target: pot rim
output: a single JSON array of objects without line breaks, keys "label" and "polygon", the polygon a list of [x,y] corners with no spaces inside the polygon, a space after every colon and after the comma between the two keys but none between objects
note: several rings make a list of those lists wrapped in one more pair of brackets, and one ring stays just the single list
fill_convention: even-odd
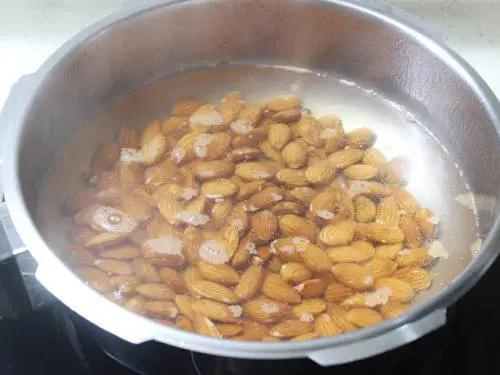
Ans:
[{"label": "pot rim", "polygon": [[[137,343],[153,339],[187,349],[193,349],[213,354],[228,354],[256,358],[273,357],[298,357],[314,351],[347,345],[389,333],[395,329],[423,318],[439,308],[447,308],[467,292],[489,268],[499,253],[495,246],[500,242],[500,216],[496,220],[484,241],[482,249],[454,281],[435,296],[411,308],[407,313],[369,328],[334,337],[323,338],[302,342],[243,342],[207,337],[163,325],[153,320],[133,313],[113,303],[89,287],[74,274],[69,269],[46,244],[31,218],[23,198],[19,170],[19,152],[24,132],[23,125],[40,89],[46,77],[62,59],[74,52],[96,35],[117,24],[129,21],[134,17],[161,7],[184,5],[189,3],[196,5],[196,1],[184,0],[167,1],[163,0],[152,3],[141,3],[134,7],[125,8],[106,18],[91,25],[61,46],[40,68],[29,80],[29,86],[24,101],[11,116],[2,171],[5,194],[14,225],[21,234],[28,248],[39,264],[37,275],[43,284],[64,303],[106,330],[112,326],[111,332]],[[434,40],[419,29],[409,25],[396,14],[388,15],[362,4],[346,0],[317,0],[327,5],[336,6],[365,17],[374,19],[391,28],[412,36],[458,73],[461,77],[482,100],[484,108],[500,136],[500,103],[486,83],[465,60],[441,42]],[[99,303],[101,314],[109,314],[108,318],[102,318],[92,311],[94,303]],[[132,328],[138,331],[144,330],[148,333],[136,332],[132,335],[120,335],[120,331]],[[63,283],[49,282],[49,278],[70,277]],[[135,324],[131,326],[118,327],[125,322]],[[80,301],[70,295],[75,293]]]}]

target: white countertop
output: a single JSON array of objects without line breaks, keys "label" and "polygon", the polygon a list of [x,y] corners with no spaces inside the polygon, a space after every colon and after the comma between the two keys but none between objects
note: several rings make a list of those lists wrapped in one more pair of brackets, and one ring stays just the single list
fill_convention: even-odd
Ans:
[{"label": "white countertop", "polygon": [[[6,99],[12,85],[23,75],[35,71],[45,59],[65,41],[86,26],[119,8],[124,2],[133,0],[28,0],[0,0],[0,74],[0,109]],[[450,45],[470,62],[500,97],[500,10],[500,1],[496,0],[388,0],[388,2],[407,10],[430,21],[443,31]]]}]

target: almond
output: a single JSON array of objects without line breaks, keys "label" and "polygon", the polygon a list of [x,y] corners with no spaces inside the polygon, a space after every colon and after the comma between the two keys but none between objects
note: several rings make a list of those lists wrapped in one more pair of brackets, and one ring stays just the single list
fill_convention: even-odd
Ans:
[{"label": "almond", "polygon": [[189,129],[189,116],[173,116],[162,122],[161,127],[161,133],[165,136],[177,136],[184,135]]},{"label": "almond", "polygon": [[350,263],[341,263],[334,266],[330,269],[338,281],[347,286],[358,290],[362,290],[367,289],[372,287],[374,283],[374,278],[368,270],[359,265]]},{"label": "almond", "polygon": [[240,112],[237,118],[237,122],[244,124],[247,124],[253,127],[259,123],[261,119],[263,114],[263,110],[261,106],[257,104],[251,103],[246,103]]},{"label": "almond", "polygon": [[258,192],[250,198],[249,203],[252,208],[260,209],[272,207],[276,203],[282,200],[284,192],[281,188],[273,186]]},{"label": "almond", "polygon": [[233,304],[238,302],[238,297],[228,288],[214,282],[205,280],[199,280],[201,281],[196,281],[193,285],[194,292],[203,297],[224,303]]},{"label": "almond", "polygon": [[299,294],[301,296],[305,298],[312,298],[321,296],[326,286],[324,281],[320,279],[311,279],[303,282],[299,284],[294,287]]},{"label": "almond", "polygon": [[309,279],[312,277],[312,273],[307,267],[300,263],[292,262],[288,262],[282,266],[280,271],[280,275],[286,282],[299,283]]},{"label": "almond", "polygon": [[309,322],[298,320],[287,320],[277,324],[271,328],[270,333],[273,337],[286,338],[293,337],[312,331],[313,325]]},{"label": "almond", "polygon": [[323,136],[324,132],[324,129],[320,122],[313,116],[307,115],[301,118],[298,124],[298,130],[299,134],[306,143],[312,146],[317,147],[323,147],[325,143],[325,140]]},{"label": "almond", "polygon": [[220,302],[209,300],[204,299],[200,299],[192,302],[191,306],[196,316],[196,313],[204,315],[210,319],[221,322],[226,323],[234,323],[238,321],[239,316],[234,315],[239,315],[232,312],[231,306]]},{"label": "almond", "polygon": [[256,250],[255,242],[256,238],[253,233],[247,233],[239,242],[238,248],[231,260],[231,264],[234,268],[239,269],[245,267],[248,263],[250,259],[252,250]]},{"label": "almond", "polygon": [[271,111],[278,112],[286,110],[294,109],[298,109],[302,106],[302,102],[300,98],[296,96],[286,95],[284,96],[276,97],[269,100],[265,103],[265,108]]},{"label": "almond", "polygon": [[301,111],[298,109],[288,109],[290,110],[286,110],[278,112],[272,114],[271,119],[276,122],[279,123],[285,123],[287,124],[295,122],[299,120],[301,116]]},{"label": "almond", "polygon": [[341,246],[339,247],[329,248],[327,251],[328,256],[332,262],[337,263],[360,263],[364,262],[368,260],[372,257],[372,254],[364,250],[350,246]]},{"label": "almond", "polygon": [[370,129],[366,128],[359,128],[348,132],[345,135],[346,142],[348,146],[352,148],[365,149],[370,147],[374,144],[376,140],[376,136],[374,132]]},{"label": "almond", "polygon": [[275,204],[272,209],[274,213],[278,216],[289,215],[302,216],[304,212],[304,208],[299,204],[294,202],[280,202],[276,204]]},{"label": "almond", "polygon": [[408,310],[408,306],[402,304],[398,302],[389,302],[389,303],[380,307],[380,312],[384,319],[391,319],[396,317],[404,313]]},{"label": "almond", "polygon": [[345,220],[335,224],[331,224],[324,227],[319,234],[319,240],[327,245],[336,246],[345,245],[352,241],[356,230],[356,225],[353,221],[349,220]]},{"label": "almond", "polygon": [[167,140],[163,134],[158,133],[147,142],[143,146],[140,152],[142,159],[143,163],[149,166],[158,163],[161,159],[167,150]]},{"label": "almond", "polygon": [[271,323],[277,321],[281,321],[288,318],[292,316],[292,310],[290,306],[284,303],[270,299],[263,298],[259,298],[259,299],[248,302],[244,305],[244,309],[245,315],[261,323]]},{"label": "almond", "polygon": [[306,164],[308,155],[307,154],[307,150],[300,142],[292,141],[286,145],[283,149],[282,154],[283,159],[286,165],[290,168],[297,169],[302,167]]},{"label": "almond", "polygon": [[431,284],[432,280],[431,276],[428,270],[418,267],[405,267],[399,269],[393,273],[393,277],[408,283],[416,292],[425,290],[429,288]]},{"label": "almond", "polygon": [[391,291],[389,297],[391,301],[403,302],[408,302],[412,300],[415,294],[415,293],[412,287],[409,283],[394,277],[385,277],[383,278],[379,278],[375,281],[374,286],[375,289],[387,288]]},{"label": "almond", "polygon": [[145,313],[144,305],[146,301],[144,298],[140,297],[134,297],[129,300],[129,301],[125,303],[124,307],[129,310],[138,314],[142,314]]},{"label": "almond", "polygon": [[332,303],[327,303],[327,310],[332,319],[337,325],[344,333],[352,332],[358,329],[355,325],[348,320],[347,316],[347,312],[341,307]]},{"label": "almond", "polygon": [[240,277],[238,273],[230,266],[226,264],[213,264],[203,261],[198,264],[198,269],[203,277],[208,280],[228,286],[233,286],[239,283]]},{"label": "almond", "polygon": [[301,297],[294,288],[289,285],[278,275],[273,273],[269,273],[265,278],[262,287],[262,293],[268,297],[275,300],[287,303],[296,304],[300,303]]},{"label": "almond", "polygon": [[198,162],[192,165],[192,172],[197,179],[201,181],[206,181],[216,179],[231,177],[234,171],[234,166],[231,162],[227,161],[219,160],[210,161]]},{"label": "almond", "polygon": [[378,206],[377,215],[376,220],[377,218],[377,223],[384,224],[389,226],[394,227],[398,226],[400,219],[400,215],[398,206],[393,196],[384,198],[380,202]]},{"label": "almond", "polygon": [[364,267],[368,269],[375,278],[391,276],[397,268],[397,263],[390,260],[386,259],[373,258],[368,262],[363,265]]},{"label": "almond", "polygon": [[437,230],[437,226],[439,221],[433,214],[430,210],[423,208],[416,210],[415,219],[420,229],[422,236],[427,239],[433,239],[435,236]]},{"label": "almond", "polygon": [[222,226],[224,222],[232,210],[233,206],[231,202],[232,201],[226,200],[223,201],[214,203],[211,210],[211,220],[212,224],[218,227]]},{"label": "almond", "polygon": [[[260,127],[254,130],[251,130],[253,127],[246,122],[239,122],[237,126],[248,132],[234,136],[232,141],[232,145],[234,149],[250,148],[254,148],[267,139],[268,135],[268,131],[265,127]],[[232,127],[235,128],[235,124],[233,121]],[[260,149],[258,154],[261,155]]]},{"label": "almond", "polygon": [[205,104],[195,110],[189,117],[189,124],[192,130],[196,131],[213,133],[226,130],[228,128],[228,124],[224,122],[224,120],[219,112],[213,105],[209,104]]},{"label": "almond", "polygon": [[373,166],[377,168],[379,172],[379,177],[384,178],[386,173],[387,167],[387,160],[383,153],[379,150],[375,148],[369,148],[365,150],[364,155],[362,161],[365,164]]},{"label": "almond", "polygon": [[134,270],[135,274],[138,278],[148,282],[157,282],[161,281],[159,274],[155,267],[154,267],[143,259],[141,258],[135,258],[132,265]]},{"label": "almond", "polygon": [[293,313],[295,317],[301,320],[308,320],[307,317],[309,315],[315,316],[322,313],[326,310],[326,304],[324,300],[317,298],[313,299],[304,299],[300,304],[293,307]]},{"label": "almond", "polygon": [[133,273],[133,269],[130,263],[124,261],[112,259],[95,259],[94,265],[98,268],[110,274],[125,275],[130,275]]},{"label": "almond", "polygon": [[167,267],[162,267],[164,268],[159,269],[159,274],[162,281],[168,286],[178,293],[183,293],[185,290],[185,285],[184,280],[179,273],[175,270]]},{"label": "almond", "polygon": [[121,194],[121,204],[125,212],[135,220],[139,222],[147,221],[151,216],[152,212],[151,206],[143,199],[137,196],[130,194]]},{"label": "almond", "polygon": [[225,198],[236,194],[238,190],[238,186],[231,181],[227,179],[216,179],[204,183],[201,188],[201,193],[205,195],[208,198],[212,199]]},{"label": "almond", "polygon": [[305,172],[305,176],[312,184],[325,183],[331,180],[335,175],[336,171],[334,165],[328,160],[320,160],[322,161],[317,161],[309,165]]},{"label": "almond", "polygon": [[287,186],[292,187],[309,186],[309,181],[306,177],[304,171],[300,170],[290,169],[285,168],[278,171],[276,175],[277,180],[281,183]]},{"label": "almond", "polygon": [[194,312],[192,308],[192,302],[193,302],[192,298],[186,295],[176,295],[175,298],[175,303],[180,313],[185,316],[192,320],[194,319]]},{"label": "almond", "polygon": [[304,204],[310,204],[317,194],[317,191],[312,188],[308,187],[299,187],[297,188],[291,189],[285,197],[285,199],[293,200]]},{"label": "almond", "polygon": [[183,273],[183,277],[185,285],[189,292],[195,297],[199,298],[201,296],[195,291],[194,287],[194,284],[199,281],[203,280],[203,278],[200,272],[197,268],[193,267],[187,267]]},{"label": "almond", "polygon": [[130,246],[118,246],[101,252],[99,255],[104,258],[110,258],[120,260],[126,260],[135,258],[140,256],[140,251],[137,247],[128,245]]},{"label": "almond", "polygon": [[262,152],[260,149],[251,147],[240,147],[242,148],[237,148],[230,152],[228,156],[228,159],[236,163],[239,162],[248,161],[259,158],[261,155],[262,157]]},{"label": "almond", "polygon": [[175,292],[164,284],[148,283],[150,284],[145,284],[139,285],[135,288],[136,292],[144,297],[157,300],[173,300],[175,296]]},{"label": "almond", "polygon": [[326,301],[333,302],[340,302],[355,294],[355,290],[352,289],[342,284],[338,283],[332,283],[326,287],[324,293],[324,297]]},{"label": "almond", "polygon": [[375,248],[375,256],[380,259],[387,260],[394,260],[398,255],[401,250],[403,250],[403,243],[402,242],[388,245],[380,245]]},{"label": "almond", "polygon": [[417,248],[415,249],[408,249],[402,250],[398,252],[395,260],[399,267],[413,266],[423,267],[430,264],[434,261],[434,257],[430,256],[428,249],[422,248]]},{"label": "almond", "polygon": [[407,215],[403,215],[400,220],[399,225],[404,234],[404,244],[409,248],[415,248],[419,247],[422,240],[422,236],[417,222],[414,218]]},{"label": "almond", "polygon": [[365,224],[360,222],[356,227],[356,234],[360,237],[373,242],[385,244],[394,244],[399,243],[403,241],[405,237],[403,231],[396,227],[391,227],[386,224],[371,223]]},{"label": "almond", "polygon": [[74,271],[80,277],[90,286],[98,291],[102,293],[109,291],[113,289],[113,285],[110,283],[110,279],[106,272],[104,272],[94,267],[81,267]]},{"label": "almond", "polygon": [[306,238],[310,241],[315,241],[318,234],[318,230],[315,224],[309,220],[293,215],[286,215],[279,217],[279,227],[282,235],[286,237],[302,237]]},{"label": "almond", "polygon": [[145,312],[154,316],[163,317],[170,319],[175,318],[178,314],[178,309],[172,301],[146,301],[144,304],[144,310]]},{"label": "almond", "polygon": [[329,314],[322,314],[315,318],[314,324],[314,328],[315,332],[317,332],[319,336],[323,337],[332,336],[338,335],[342,333],[342,331]]},{"label": "almond", "polygon": [[189,116],[193,114],[199,108],[205,104],[203,101],[197,100],[184,100],[182,101],[176,102],[172,107],[172,114],[176,116]]},{"label": "almond", "polygon": [[411,193],[403,188],[399,187],[394,187],[393,190],[394,197],[400,210],[404,212],[409,215],[414,215],[419,207],[419,203]]},{"label": "almond", "polygon": [[278,220],[271,210],[264,210],[256,213],[252,218],[252,230],[256,237],[261,240],[266,242],[271,240],[275,236],[278,229]]},{"label": "almond", "polygon": [[276,165],[270,162],[248,162],[244,163],[240,163],[236,165],[235,173],[240,177],[246,180],[252,181],[253,180],[268,180],[273,179],[278,171],[278,169]]},{"label": "almond", "polygon": [[289,341],[300,341],[311,340],[319,337],[318,333],[316,332],[309,332],[296,336]]},{"label": "almond", "polygon": [[286,124],[281,123],[277,123],[270,126],[269,133],[269,142],[274,149],[280,150],[287,144],[291,137],[291,132],[289,128]]},{"label": "almond", "polygon": [[217,324],[216,327],[222,336],[222,337],[227,338],[239,335],[243,332],[243,326],[239,324]]},{"label": "almond", "polygon": [[245,104],[243,100],[228,100],[224,99],[219,105],[219,109],[221,116],[225,123],[231,123],[237,119],[239,115]]},{"label": "almond", "polygon": [[197,333],[201,335],[209,336],[217,338],[221,338],[223,337],[213,322],[206,316],[197,313],[194,317],[193,324],[194,322],[194,328]]},{"label": "almond", "polygon": [[242,274],[239,282],[234,289],[234,292],[237,297],[242,300],[247,300],[253,297],[257,292],[261,286],[263,280],[264,272],[261,266],[257,265],[252,265]]},{"label": "almond", "polygon": [[374,310],[367,308],[354,308],[346,313],[346,318],[352,323],[357,326],[361,328],[366,328],[373,325],[377,324],[383,321],[382,317],[379,313]]},{"label": "almond", "polygon": [[88,238],[85,242],[85,247],[92,249],[101,249],[118,244],[119,243],[124,240],[126,233],[103,232],[96,235]]},{"label": "almond", "polygon": [[193,332],[194,330],[193,324],[192,323],[190,319],[184,316],[177,316],[175,322],[176,327],[183,330],[190,332]]},{"label": "almond", "polygon": [[329,155],[328,159],[333,165],[337,169],[343,169],[358,162],[362,159],[364,154],[362,150],[354,149],[344,149],[333,153]]},{"label": "almond", "polygon": [[269,142],[270,141],[265,141],[259,144],[260,151],[261,150],[265,157],[274,161],[278,164],[283,167],[285,166],[285,162],[282,155],[280,151],[276,150]]},{"label": "almond", "polygon": [[312,272],[317,273],[324,273],[329,272],[332,265],[332,263],[327,253],[317,246],[310,244],[299,244],[297,246],[300,257],[304,263]]}]

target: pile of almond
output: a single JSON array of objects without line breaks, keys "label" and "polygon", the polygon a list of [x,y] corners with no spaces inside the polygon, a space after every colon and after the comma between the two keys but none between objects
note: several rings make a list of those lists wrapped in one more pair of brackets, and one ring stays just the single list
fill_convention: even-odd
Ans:
[{"label": "pile of almond", "polygon": [[430,287],[431,277],[426,267],[443,254],[434,238],[438,221],[428,209],[423,208],[405,188],[408,164],[402,157],[389,161],[373,145],[377,137],[368,127],[344,132],[341,120],[334,115],[317,118],[304,108],[301,99],[295,96],[276,97],[263,104],[246,102],[239,92],[232,92],[215,105],[196,100],[175,103],[167,120],[150,122],[139,135],[134,129],[121,128],[115,143],[102,145],[92,159],[87,187],[68,198],[64,210],[75,218],[71,233],[74,246],[64,256],[82,279],[109,299],[133,311],[178,328],[220,338],[272,341],[310,339],[341,334],[376,324],[406,311],[415,294]]}]

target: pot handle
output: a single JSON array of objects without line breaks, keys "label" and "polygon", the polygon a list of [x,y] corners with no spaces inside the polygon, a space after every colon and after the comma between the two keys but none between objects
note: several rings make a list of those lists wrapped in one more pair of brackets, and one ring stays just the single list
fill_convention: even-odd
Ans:
[{"label": "pot handle", "polygon": [[441,308],[418,320],[399,327],[383,335],[367,339],[347,345],[315,351],[308,354],[308,358],[322,366],[329,366],[342,364],[355,361],[373,356],[412,342],[444,325],[446,321],[446,309]]},{"label": "pot handle", "polygon": [[378,11],[384,14],[395,18],[416,29],[442,45],[447,46],[444,33],[438,28],[428,21],[403,9],[393,5],[389,4],[383,0],[352,0],[353,3],[356,3],[368,8]]},{"label": "pot handle", "polygon": [[12,87],[9,95],[0,113],[0,231],[3,230],[11,247],[6,246],[0,247],[0,262],[27,250],[22,241],[11,220],[6,201],[5,201],[2,182],[2,168],[4,161],[4,152],[6,147],[6,143],[8,139],[9,127],[14,117],[14,113],[18,113],[18,108],[23,105],[28,86],[31,80],[31,75],[27,75],[21,77]]}]

